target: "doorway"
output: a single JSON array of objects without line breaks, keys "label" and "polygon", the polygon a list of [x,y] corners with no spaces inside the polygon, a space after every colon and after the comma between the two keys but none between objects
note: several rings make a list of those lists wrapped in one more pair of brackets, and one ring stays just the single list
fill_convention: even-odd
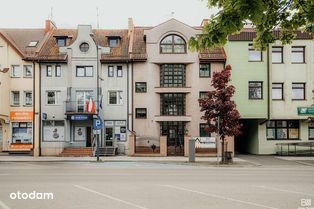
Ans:
[{"label": "doorway", "polygon": [[106,127],[105,130],[105,146],[108,147],[112,147],[113,145],[113,127]]},{"label": "doorway", "polygon": [[86,147],[91,147],[92,145],[92,134],[91,127],[86,127]]},{"label": "doorway", "polygon": [[177,156],[183,156],[184,154],[184,135],[185,123],[180,121],[169,121],[165,122],[161,122],[161,129],[162,135],[166,135],[167,137],[167,153],[168,155]]}]

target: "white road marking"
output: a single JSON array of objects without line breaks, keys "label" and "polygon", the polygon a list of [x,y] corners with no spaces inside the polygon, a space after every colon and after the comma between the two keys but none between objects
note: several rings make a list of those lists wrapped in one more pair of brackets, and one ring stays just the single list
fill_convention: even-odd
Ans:
[{"label": "white road marking", "polygon": [[206,196],[216,198],[240,203],[254,206],[266,209],[279,209],[277,208],[260,204],[252,202],[245,201],[236,199],[215,194],[202,192],[194,190],[192,190],[181,187],[170,185],[160,185],[162,186],[179,190],[184,191],[190,192],[203,195]]},{"label": "white road marking", "polygon": [[281,189],[277,188],[262,186],[253,186],[255,187],[264,189],[269,190],[284,192],[288,193],[299,194],[309,196],[313,196],[314,198],[314,194],[313,194],[302,192],[290,190]]},{"label": "white road marking", "polygon": [[141,209],[149,209],[147,208],[142,206],[126,201],[123,200],[106,194],[98,192],[94,190],[78,185],[73,185],[76,187],[83,190],[88,191],[92,193],[97,194],[99,195],[107,198],[113,200],[123,203],[127,205],[133,206],[133,207]]},{"label": "white road marking", "polygon": [[11,209],[9,207],[0,200],[0,207],[3,209]]}]

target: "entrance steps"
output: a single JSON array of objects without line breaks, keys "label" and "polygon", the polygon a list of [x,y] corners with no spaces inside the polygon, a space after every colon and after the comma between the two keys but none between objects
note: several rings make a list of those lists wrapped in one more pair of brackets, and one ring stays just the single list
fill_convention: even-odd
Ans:
[{"label": "entrance steps", "polygon": [[[113,147],[108,147],[108,146],[106,147],[99,147],[99,155],[102,156],[114,156],[116,153],[116,149],[118,148],[111,146]],[[97,153],[96,154],[97,156]]]},{"label": "entrance steps", "polygon": [[62,157],[80,157],[93,156],[92,149],[91,147],[66,147],[68,148],[64,148],[64,149],[60,154],[59,156]]}]

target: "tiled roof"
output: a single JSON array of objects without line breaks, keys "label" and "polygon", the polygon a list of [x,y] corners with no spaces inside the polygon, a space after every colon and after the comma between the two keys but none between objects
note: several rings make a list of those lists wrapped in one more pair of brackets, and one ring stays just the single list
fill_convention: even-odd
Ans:
[{"label": "tiled roof", "polygon": [[144,30],[150,28],[140,27],[135,27],[133,31],[132,32],[132,40],[130,52],[130,59],[140,61],[144,61],[147,59],[146,44],[145,40],[144,39]]},{"label": "tiled roof", "polygon": [[209,51],[207,49],[199,51],[199,57],[200,61],[225,61],[227,57],[226,58],[226,54],[223,48],[215,48]]},{"label": "tiled roof", "polygon": [[[231,41],[254,41],[252,40],[256,37],[256,33],[254,28],[244,28],[246,29],[242,29],[240,33],[235,34],[231,35],[228,36],[228,40]],[[296,39],[299,40],[306,40],[313,39],[313,36],[308,33],[303,33],[300,31],[296,31]],[[280,33],[280,31],[279,30],[275,30],[274,32],[273,30],[273,36],[276,38],[274,39],[279,39]]]},{"label": "tiled roof", "polygon": [[[45,34],[44,29],[1,29],[0,32],[3,37],[7,40],[24,59],[33,59],[37,56],[37,52],[38,52],[41,46],[41,42],[42,42],[45,36]],[[36,46],[29,46],[29,45],[31,41],[38,42]]]}]

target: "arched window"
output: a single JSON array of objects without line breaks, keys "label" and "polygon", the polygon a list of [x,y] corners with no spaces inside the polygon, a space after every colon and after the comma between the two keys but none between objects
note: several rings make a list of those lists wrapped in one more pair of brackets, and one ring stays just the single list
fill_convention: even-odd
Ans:
[{"label": "arched window", "polygon": [[160,53],[186,53],[186,43],[184,39],[177,35],[171,34],[173,35],[169,35],[165,37],[164,37],[160,43]]}]

